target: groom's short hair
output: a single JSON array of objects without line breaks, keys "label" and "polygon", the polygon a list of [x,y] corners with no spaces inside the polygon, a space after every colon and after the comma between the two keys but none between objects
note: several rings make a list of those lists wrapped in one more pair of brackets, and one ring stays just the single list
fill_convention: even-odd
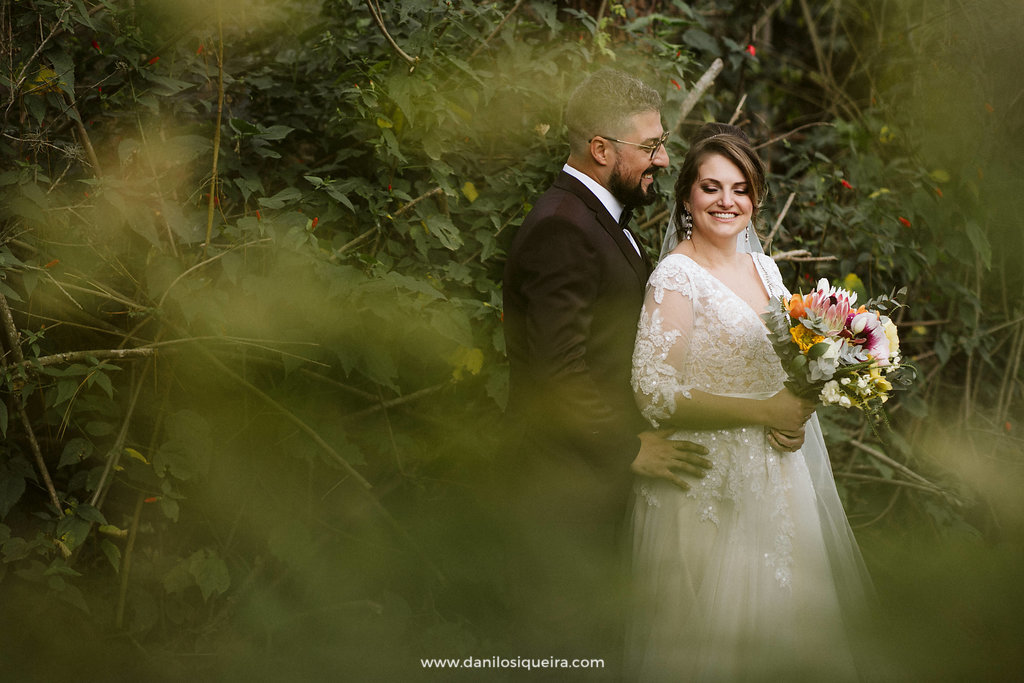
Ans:
[{"label": "groom's short hair", "polygon": [[592,74],[576,87],[569,99],[565,115],[570,147],[573,153],[582,153],[593,136],[619,136],[624,134],[624,129],[633,115],[651,111],[660,112],[662,101],[660,94],[637,77],[619,70],[603,69]]}]

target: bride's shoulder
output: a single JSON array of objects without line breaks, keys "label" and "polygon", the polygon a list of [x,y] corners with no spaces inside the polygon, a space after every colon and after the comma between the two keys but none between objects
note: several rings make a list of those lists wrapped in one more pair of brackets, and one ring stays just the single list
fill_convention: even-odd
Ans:
[{"label": "bride's shoulder", "polygon": [[659,262],[654,271],[652,278],[657,277],[669,279],[673,277],[686,276],[698,271],[698,268],[694,261],[685,255],[677,253],[669,253]]},{"label": "bride's shoulder", "polygon": [[669,253],[660,261],[652,274],[648,283],[652,287],[662,290],[666,289],[688,293],[694,281],[699,281],[701,270],[697,264],[685,255]]},{"label": "bride's shoulder", "polygon": [[753,253],[752,255],[755,260],[765,271],[767,273],[781,280],[781,273],[775,261],[772,257],[762,253]]}]

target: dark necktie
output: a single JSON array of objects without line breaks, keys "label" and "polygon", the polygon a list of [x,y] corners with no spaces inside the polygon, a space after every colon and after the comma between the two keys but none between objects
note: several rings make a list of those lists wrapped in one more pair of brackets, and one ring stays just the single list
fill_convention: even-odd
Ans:
[{"label": "dark necktie", "polygon": [[632,209],[629,207],[624,207],[620,215],[619,221],[619,225],[623,230],[628,230],[628,226],[630,221],[632,217]]},{"label": "dark necktie", "polygon": [[619,222],[619,226],[631,236],[647,271],[650,272],[652,265],[648,256],[640,243],[629,229],[628,225],[632,217],[632,208],[626,206],[620,215]]}]

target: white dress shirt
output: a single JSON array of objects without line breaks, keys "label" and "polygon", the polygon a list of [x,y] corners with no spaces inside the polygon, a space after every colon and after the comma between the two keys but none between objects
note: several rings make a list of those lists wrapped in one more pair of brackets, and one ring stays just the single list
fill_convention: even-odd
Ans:
[{"label": "white dress shirt", "polygon": [[[572,167],[566,162],[562,170],[575,178],[585,185],[602,204],[617,224],[625,207],[612,195],[610,191],[586,174]],[[640,249],[629,229],[624,228],[623,232],[638,254],[641,255]]]}]

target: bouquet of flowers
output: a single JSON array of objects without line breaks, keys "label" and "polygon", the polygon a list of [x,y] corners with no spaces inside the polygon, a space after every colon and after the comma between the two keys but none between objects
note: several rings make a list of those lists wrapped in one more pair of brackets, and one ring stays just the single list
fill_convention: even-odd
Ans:
[{"label": "bouquet of flowers", "polygon": [[878,297],[856,308],[857,293],[832,285],[825,279],[820,279],[814,292],[771,299],[767,313],[761,315],[770,330],[769,336],[789,377],[786,385],[796,396],[819,399],[822,404],[858,408],[873,418],[884,415],[881,410],[891,391],[909,386],[914,368],[902,364],[896,326],[888,315],[901,306],[905,288],[891,296]]}]

